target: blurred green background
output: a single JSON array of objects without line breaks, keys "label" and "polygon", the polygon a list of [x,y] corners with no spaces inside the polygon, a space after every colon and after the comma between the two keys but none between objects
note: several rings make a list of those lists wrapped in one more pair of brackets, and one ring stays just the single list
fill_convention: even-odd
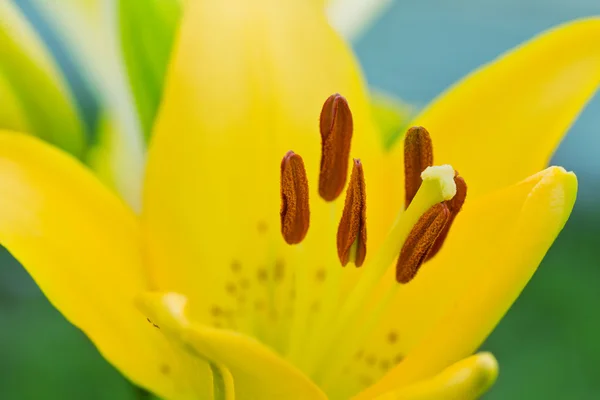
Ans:
[{"label": "blurred green background", "polygon": [[[497,355],[501,369],[499,381],[485,399],[600,399],[600,302],[600,211],[596,204],[600,202],[600,102],[598,95],[582,115],[554,156],[552,163],[576,171],[580,181],[579,197],[572,217],[530,284],[483,347]],[[600,14],[600,4],[597,0],[551,1],[533,0],[485,1],[467,0],[450,2],[429,0],[418,2],[397,1],[354,45],[371,84],[422,106],[455,81],[473,69],[539,32],[561,22],[583,16]],[[52,308],[23,269],[4,251],[0,258],[0,399],[139,399],[139,393],[102,359],[85,337]]]}]

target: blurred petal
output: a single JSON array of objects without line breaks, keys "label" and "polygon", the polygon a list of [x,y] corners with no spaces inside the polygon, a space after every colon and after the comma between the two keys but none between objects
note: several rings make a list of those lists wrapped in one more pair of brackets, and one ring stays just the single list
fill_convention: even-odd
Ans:
[{"label": "blurred petal", "polygon": [[11,83],[0,69],[0,104],[3,104],[0,108],[0,126],[5,129],[22,132],[31,132],[32,130],[28,122],[27,116]]},{"label": "blurred petal", "polygon": [[422,381],[398,390],[389,392],[376,398],[376,400],[476,400],[493,385],[497,377],[498,371],[497,361],[491,353],[480,353],[455,363],[432,378]]},{"label": "blurred petal", "polygon": [[[486,338],[516,299],[535,271],[570,215],[577,193],[577,181],[575,176],[558,167],[551,167],[519,183],[467,203],[453,224],[452,231],[439,254],[424,266],[412,282],[400,288],[389,308],[388,315],[366,343],[364,351],[370,354],[400,353],[407,356],[379,382],[359,397],[365,399],[434,375],[441,369],[474,352]],[[387,339],[390,332],[394,332],[397,339],[392,343]]]},{"label": "blurred petal", "polygon": [[210,367],[213,374],[213,395],[216,400],[235,400],[235,385],[233,377],[230,371],[226,367],[212,363]]},{"label": "blurred petal", "polygon": [[[0,1],[0,103],[4,109],[0,113],[0,128],[8,129],[27,129],[28,132],[56,145],[78,157],[82,156],[86,140],[83,126],[71,93],[61,73],[39,37],[17,8],[11,1]],[[8,115],[7,107],[13,111]],[[15,118],[21,121],[16,122]]]},{"label": "blurred petal", "polygon": [[[102,150],[112,152],[110,159],[113,163],[110,168],[115,172],[112,179],[117,190],[126,201],[138,212],[141,208],[141,189],[146,150],[144,137],[123,58],[119,34],[118,1],[90,0],[66,0],[59,3],[43,0],[32,0],[33,7],[47,23],[65,47],[65,51],[77,67],[77,72],[92,84],[101,101],[101,117],[110,121],[112,132],[120,136],[111,143],[119,143],[119,147]],[[108,143],[111,139],[99,138],[94,143]],[[126,174],[120,174],[123,164],[128,169]],[[109,131],[99,130],[99,135]]]},{"label": "blurred petal", "polygon": [[129,0],[118,2],[119,8],[119,20],[122,50],[133,95],[135,99],[140,120],[144,134],[149,137],[162,93],[164,78],[176,29],[179,23],[182,5],[180,0]]},{"label": "blurred petal", "polygon": [[[600,18],[591,18],[568,23],[544,33],[471,74],[433,102],[414,122],[429,129],[433,140],[436,164],[451,163],[468,182],[470,198],[516,182],[544,168],[562,138],[597,89],[600,81]],[[400,166],[402,146],[396,146],[395,152]]]},{"label": "blurred petal", "polygon": [[[369,122],[369,109],[359,71],[348,48],[327,24],[321,7],[316,1],[282,2],[267,0],[249,2],[242,0],[223,2],[205,0],[188,2],[168,75],[165,92],[150,149],[144,196],[144,220],[148,229],[154,277],[158,287],[188,294],[193,318],[202,323],[236,324],[237,329],[254,329],[258,324],[242,325],[240,308],[246,306],[246,316],[255,309],[253,302],[280,307],[270,294],[284,285],[282,280],[273,279],[278,265],[285,268],[285,280],[291,280],[290,270],[302,264],[311,280],[329,257],[337,260],[335,233],[344,198],[333,205],[322,200],[318,194],[321,141],[318,122],[323,102],[336,91],[346,96],[354,115],[353,155],[363,160],[367,182],[373,190],[384,183],[368,177],[377,171],[376,164],[381,151],[380,142]],[[280,166],[282,158],[291,149],[304,159],[310,188],[311,228],[301,246],[286,246],[280,233]],[[296,250],[305,255],[306,260],[284,258],[287,253]],[[226,311],[228,318],[214,318],[214,307]],[[372,206],[372,216],[384,210]],[[240,288],[247,288],[241,303]]]},{"label": "blurred petal", "polygon": [[125,147],[120,145],[119,140],[122,139],[114,125],[114,121],[110,120],[106,114],[100,114],[97,123],[97,141],[89,150],[86,156],[85,162],[95,173],[98,178],[108,187],[115,190],[117,189],[117,182],[115,181],[116,171],[116,166],[122,167],[118,170],[122,174],[126,174],[129,172],[126,166],[119,164],[119,160],[125,159],[117,154]]},{"label": "blurred petal", "polygon": [[111,70],[110,64],[114,61],[114,54],[111,49],[114,44],[112,40],[106,40],[113,34],[112,29],[116,28],[114,21],[117,17],[116,8],[116,2],[101,0],[64,0],[59,3],[42,0],[31,0],[31,6],[51,28],[55,29],[61,40],[67,46],[69,53],[89,77],[93,79],[96,84],[112,85],[112,75],[103,76],[99,81],[100,76]]},{"label": "blurred petal", "polygon": [[293,366],[278,356],[273,351],[254,339],[234,331],[211,328],[188,320],[185,311],[187,300],[185,296],[175,293],[147,293],[137,299],[141,309],[160,329],[169,339],[203,361],[207,360],[214,365],[222,366],[218,369],[229,371],[233,379],[233,384],[225,382],[225,395],[235,389],[235,399],[326,399],[323,393],[305,376]]},{"label": "blurred petal", "polygon": [[180,361],[176,359],[163,338],[153,332],[152,327],[135,307],[133,301],[136,294],[147,289],[145,273],[142,267],[138,223],[132,212],[98,182],[94,176],[75,160],[58,150],[34,138],[24,135],[1,132],[0,137],[0,241],[27,270],[48,298],[68,320],[78,327],[92,340],[104,357],[135,383],[171,399],[189,389],[164,373],[182,374]]},{"label": "blurred petal", "polygon": [[405,132],[409,123],[416,112],[416,108],[387,93],[371,88],[371,104],[372,116],[381,136],[384,149],[390,149],[401,137]]},{"label": "blurred petal", "polygon": [[134,199],[139,198],[141,190],[141,184],[136,166],[142,164],[142,161],[138,160],[135,155],[128,152],[130,148],[126,142],[127,138],[119,129],[118,123],[109,114],[101,114],[98,118],[97,137],[95,143],[88,151],[85,161],[106,186],[112,189],[126,200],[132,203]]},{"label": "blurred petal", "polygon": [[343,36],[348,40],[354,40],[360,37],[392,4],[394,0],[325,0],[329,20],[333,27]]}]

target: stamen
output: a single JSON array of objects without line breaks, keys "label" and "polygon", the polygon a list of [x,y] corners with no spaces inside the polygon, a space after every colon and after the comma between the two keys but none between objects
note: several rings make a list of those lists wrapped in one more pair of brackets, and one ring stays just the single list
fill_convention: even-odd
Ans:
[{"label": "stamen", "polygon": [[435,205],[422,215],[411,231],[404,244],[400,253],[396,268],[396,278],[399,283],[406,284],[412,280],[427,257],[436,240],[448,222],[450,217],[450,212],[445,202]]},{"label": "stamen", "polygon": [[327,201],[333,201],[340,195],[346,182],[348,169],[348,164],[353,127],[352,115],[347,102],[345,98],[338,94],[334,94],[325,101],[320,117],[320,130],[322,141],[322,152],[320,168],[319,189],[320,196]]},{"label": "stamen", "polygon": [[433,166],[433,155],[432,142],[428,131],[422,127],[411,127],[407,132],[405,137],[404,144],[405,183],[405,209],[408,207],[416,194],[422,182],[421,173],[428,167]]},{"label": "stamen", "polygon": [[442,231],[439,235],[435,243],[430,250],[427,256],[426,260],[429,260],[437,254],[445,241],[454,220],[463,206],[467,193],[467,186],[465,180],[459,176],[456,170],[454,180],[456,187],[456,195],[450,200],[445,201],[450,213],[450,218]]},{"label": "stamen", "polygon": [[[314,335],[309,339],[309,343],[303,355],[304,361],[303,370],[308,371],[317,370],[319,365],[331,365],[322,361],[332,356],[329,350],[334,347],[338,351],[339,346],[332,346],[333,343],[348,335],[351,324],[367,304],[371,305],[370,297],[378,287],[382,278],[392,263],[398,259],[404,244],[421,218],[429,210],[438,204],[453,198],[456,193],[456,186],[454,180],[454,169],[449,165],[428,167],[422,174],[423,183],[408,209],[400,211],[383,243],[370,258],[366,267],[357,283],[346,296],[341,307],[333,307],[331,312],[324,316],[323,322],[316,326],[313,330],[319,335]],[[393,298],[394,291],[402,285],[391,285],[387,293],[383,293],[379,303],[384,305]],[[353,350],[357,348],[350,346]]]},{"label": "stamen", "polygon": [[347,191],[345,203],[337,234],[337,244],[338,256],[343,267],[350,261],[354,262],[356,267],[360,267],[363,263],[366,256],[366,242],[367,238],[366,221],[366,192],[363,168],[360,160],[354,158],[354,163],[349,185]]},{"label": "stamen", "polygon": [[281,224],[281,230],[284,240],[289,244],[298,244],[303,240],[307,233],[309,226],[310,217],[308,187],[308,182],[304,165],[302,158],[290,150],[284,157],[281,164],[281,178],[280,182],[281,194],[281,206],[280,210]]}]

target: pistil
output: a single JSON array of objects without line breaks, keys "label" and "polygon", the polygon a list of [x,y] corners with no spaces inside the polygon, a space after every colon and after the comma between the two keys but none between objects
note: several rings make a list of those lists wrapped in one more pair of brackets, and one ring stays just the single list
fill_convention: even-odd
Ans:
[{"label": "pistil", "polygon": [[442,247],[443,244],[456,217],[461,209],[466,199],[467,191],[467,186],[465,180],[459,176],[457,171],[454,180],[456,185],[457,191],[456,195],[450,200],[445,202],[450,213],[450,216],[448,221],[438,236],[435,243],[430,250],[426,258],[427,261],[436,255]]},{"label": "pistil", "polygon": [[[423,182],[408,209],[400,212],[391,230],[380,249],[369,259],[364,267],[365,271],[340,308],[336,310],[336,315],[332,316],[327,328],[319,336],[318,341],[309,344],[306,354],[308,372],[314,369],[326,357],[330,356],[329,350],[337,338],[352,335],[348,328],[357,315],[361,315],[361,311],[367,300],[389,267],[393,265],[412,229],[426,212],[437,204],[453,198],[456,193],[456,186],[454,182],[454,169],[448,165],[427,168],[422,174]],[[393,285],[395,290],[400,285]]]}]

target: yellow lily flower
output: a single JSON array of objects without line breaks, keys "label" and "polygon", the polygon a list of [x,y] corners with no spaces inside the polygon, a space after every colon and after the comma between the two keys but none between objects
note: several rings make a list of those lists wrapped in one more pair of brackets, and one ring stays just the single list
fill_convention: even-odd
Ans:
[{"label": "yellow lily flower", "polygon": [[[430,130],[436,164],[423,172],[421,186],[408,184],[411,200],[406,212],[403,170],[419,181],[413,167],[431,156],[423,130],[415,129],[416,145],[401,140],[387,153],[371,125],[365,89],[352,53],[326,22],[321,1],[290,2],[198,1],[188,2],[167,76],[166,89],[149,150],[140,218],[77,160],[35,138],[7,132],[0,135],[0,241],[24,265],[53,304],[94,342],[103,356],[133,382],[167,399],[338,399],[475,399],[495,381],[497,361],[488,353],[473,354],[520,293],[567,220],[576,197],[576,176],[556,166],[542,170],[555,146],[600,83],[600,19],[579,20],[550,31],[475,72],[438,99],[414,122]],[[439,253],[421,266],[456,206],[465,189],[461,182],[468,182],[468,198],[454,222]],[[316,123],[326,98],[321,118],[322,148]],[[348,172],[349,154],[360,158]],[[340,267],[350,260],[362,268]],[[330,94],[342,92],[347,101]]]}]

